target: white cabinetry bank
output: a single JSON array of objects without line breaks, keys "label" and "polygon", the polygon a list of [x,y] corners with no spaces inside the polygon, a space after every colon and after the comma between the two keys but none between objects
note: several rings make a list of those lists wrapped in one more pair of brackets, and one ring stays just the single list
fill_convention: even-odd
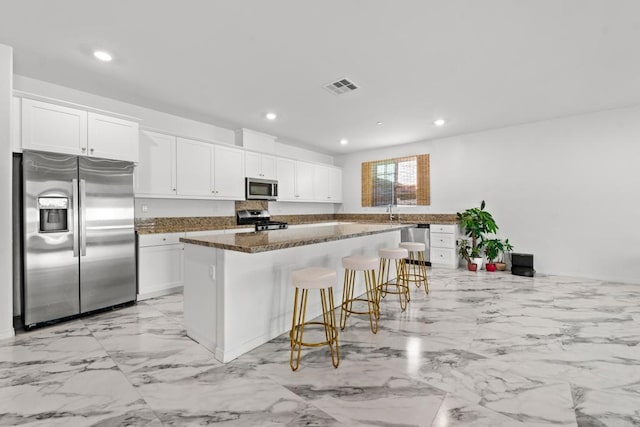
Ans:
[{"label": "white cabinetry bank", "polygon": [[[138,145],[139,127],[136,121],[84,109],[28,98],[22,98],[20,111],[20,149],[43,151],[137,162],[139,153]],[[14,114],[19,113],[14,108]]]},{"label": "white cabinetry bank", "polygon": [[278,201],[338,203],[342,203],[342,169],[336,166],[306,162],[248,150],[239,147],[184,138],[144,129],[140,133],[140,159],[135,174],[136,197],[229,200],[245,200],[245,177],[249,177],[278,180]]},{"label": "white cabinetry bank", "polygon": [[432,224],[430,227],[430,259],[433,266],[441,266],[451,268],[458,268],[459,262],[456,247],[456,243],[459,233],[459,226],[455,224]]},{"label": "white cabinetry bank", "polygon": [[[311,266],[319,266],[342,271],[341,258],[352,254],[375,253],[382,247],[396,247],[400,241],[400,230],[411,225],[393,224],[347,224],[343,225],[329,225],[263,232],[181,239],[185,243],[184,312],[187,335],[213,352],[218,361],[228,362],[290,329],[293,306],[293,289],[290,282],[290,274],[294,270]],[[321,314],[321,307],[317,293],[310,293],[307,309],[307,318],[311,319]],[[334,288],[334,293],[337,297],[336,304],[340,304],[343,284],[339,279]],[[360,280],[356,285],[355,293],[359,295],[365,291]]]}]

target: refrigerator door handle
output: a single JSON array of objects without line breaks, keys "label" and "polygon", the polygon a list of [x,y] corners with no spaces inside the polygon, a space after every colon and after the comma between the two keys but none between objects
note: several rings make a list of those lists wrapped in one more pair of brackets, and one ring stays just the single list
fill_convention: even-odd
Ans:
[{"label": "refrigerator door handle", "polygon": [[80,253],[81,256],[86,256],[86,200],[86,182],[84,179],[80,179],[79,183],[80,201]]},{"label": "refrigerator door handle", "polygon": [[79,257],[79,242],[78,223],[77,218],[79,214],[78,181],[75,177],[72,181],[72,206],[74,218],[72,219],[73,235],[72,234],[73,242],[73,257]]}]

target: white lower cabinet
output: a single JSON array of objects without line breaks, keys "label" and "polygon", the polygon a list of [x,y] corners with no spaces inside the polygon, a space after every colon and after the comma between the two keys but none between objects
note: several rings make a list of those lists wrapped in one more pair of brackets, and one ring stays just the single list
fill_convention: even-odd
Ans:
[{"label": "white lower cabinet", "polygon": [[157,234],[138,235],[138,300],[142,300],[171,293],[183,288],[183,244],[178,240],[186,233],[165,233]]},{"label": "white lower cabinet", "polygon": [[456,243],[458,232],[458,225],[452,224],[448,224],[444,225],[440,224],[432,224],[430,227],[430,261],[433,266],[439,266],[451,268],[458,268],[458,259],[456,247]]}]

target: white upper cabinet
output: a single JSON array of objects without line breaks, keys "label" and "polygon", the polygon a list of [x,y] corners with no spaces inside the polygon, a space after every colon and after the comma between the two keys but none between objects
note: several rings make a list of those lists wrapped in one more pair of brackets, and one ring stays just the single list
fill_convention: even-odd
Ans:
[{"label": "white upper cabinet", "polygon": [[338,167],[329,167],[329,198],[332,203],[340,203],[343,201],[342,178],[342,169]]},{"label": "white upper cabinet", "polygon": [[296,161],[295,186],[295,199],[301,201],[313,201],[315,197],[314,192],[314,178],[313,174],[314,170],[313,164]]},{"label": "white upper cabinet", "polygon": [[321,202],[338,203],[342,201],[342,169],[328,165],[314,165],[313,170],[314,200]]},{"label": "white upper cabinet", "polygon": [[330,187],[329,180],[329,167],[324,165],[313,165],[313,178],[314,196],[314,200],[324,202],[330,201],[329,188]]},{"label": "white upper cabinet", "polygon": [[135,171],[136,195],[150,196],[154,197],[161,196],[175,196],[177,193],[176,180],[176,138],[177,137],[144,130],[140,132],[139,158],[140,159]]},{"label": "white upper cabinet", "polygon": [[182,138],[177,138],[177,195],[189,196],[210,197],[215,193],[211,181],[212,175],[213,144],[189,140]]},{"label": "white upper cabinet", "polygon": [[212,171],[214,196],[216,197],[235,200],[245,200],[244,169],[244,151],[239,149],[217,145],[215,145],[214,150],[213,173]]},{"label": "white upper cabinet", "polygon": [[89,112],[87,117],[88,121],[88,148],[90,156],[119,160],[138,162],[139,158],[138,153],[139,129],[138,123],[129,121],[100,114]]},{"label": "white upper cabinet", "polygon": [[138,123],[78,109],[31,99],[23,98],[21,112],[21,126],[22,148],[26,149],[95,157],[138,162]]},{"label": "white upper cabinet", "polygon": [[276,168],[276,157],[259,153],[246,151],[245,154],[245,176],[254,178],[273,179],[277,179]]},{"label": "white upper cabinet", "polygon": [[278,201],[295,201],[295,186],[296,162],[293,160],[282,158],[278,158],[276,163],[277,163],[278,196]]},{"label": "white upper cabinet", "polygon": [[87,112],[76,109],[24,98],[22,102],[22,148],[27,149],[78,155],[87,155]]},{"label": "white upper cabinet", "polygon": [[177,196],[188,196],[196,198],[214,198],[232,200],[244,200],[244,152],[238,149],[181,138],[177,138]]}]

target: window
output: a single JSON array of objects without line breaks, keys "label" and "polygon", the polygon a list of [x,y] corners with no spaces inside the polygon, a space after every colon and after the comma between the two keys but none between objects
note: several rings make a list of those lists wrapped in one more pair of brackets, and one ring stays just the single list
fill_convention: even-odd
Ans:
[{"label": "window", "polygon": [[419,155],[362,163],[362,207],[373,206],[400,205],[408,206],[430,205],[429,158],[428,154]]}]

